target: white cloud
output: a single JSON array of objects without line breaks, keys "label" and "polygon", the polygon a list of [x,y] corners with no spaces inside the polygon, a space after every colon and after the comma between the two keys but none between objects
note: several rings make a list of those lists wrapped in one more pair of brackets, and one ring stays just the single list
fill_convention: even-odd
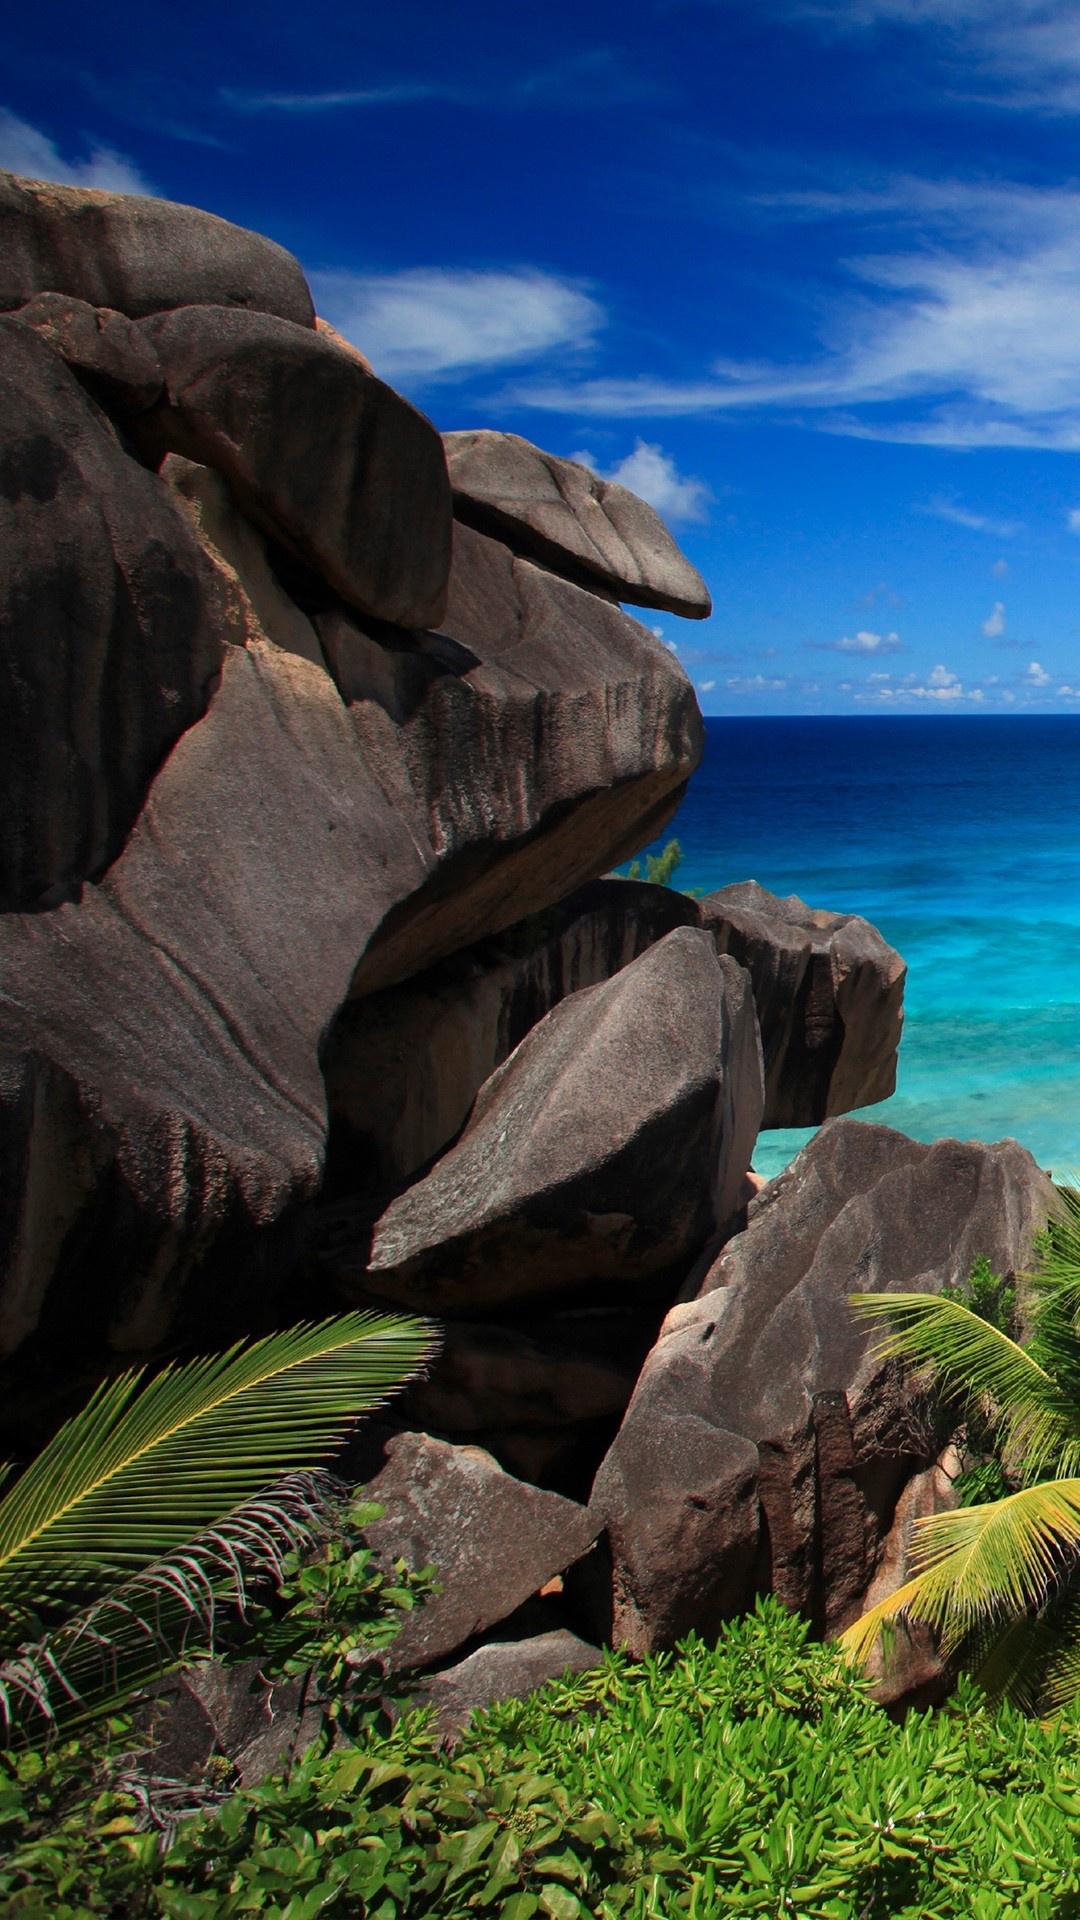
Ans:
[{"label": "white cloud", "polygon": [[751,694],[787,690],[790,683],[787,677],[766,678],[760,672],[752,676],[729,676],[724,683],[728,691],[737,694]]},{"label": "white cloud", "polygon": [[602,308],[578,286],[538,269],[468,270],[415,268],[384,276],[338,271],[314,272],[309,276],[320,313],[367,355],[380,373],[391,378],[448,376],[528,360],[553,351],[585,348],[605,321]]},{"label": "white cloud", "polygon": [[0,107],[0,167],[21,175],[57,183],[125,193],[148,194],[154,191],[132,160],[108,147],[92,142],[86,158],[79,160],[64,160],[55,144],[48,136],[7,109]]},{"label": "white cloud", "polygon": [[706,692],[712,691],[715,687],[716,683],[714,678],[699,684],[701,691]]},{"label": "white cloud", "polygon": [[929,686],[936,689],[950,688],[959,685],[957,676],[940,664],[934,666],[929,677]]},{"label": "white cloud", "polygon": [[[809,416],[821,430],[858,437],[928,445],[1080,448],[1080,189],[900,177],[878,189],[758,195],[755,203],[763,218],[847,223],[873,216],[878,251],[868,254],[838,240],[835,266],[851,283],[826,312],[816,351],[789,365],[719,359],[704,377],[683,382],[650,377],[593,379],[576,385],[551,381],[521,388],[514,398],[535,408],[611,417],[657,417],[755,408]],[[890,226],[896,230],[891,250],[881,244]],[[988,520],[985,531],[1001,532],[1001,524]]]},{"label": "white cloud", "polygon": [[1068,512],[1067,517],[1067,523],[1070,530],[1075,533],[1080,533],[1080,509],[1073,509]]},{"label": "white cloud", "polygon": [[1026,679],[1032,686],[1043,687],[1049,684],[1052,676],[1036,661],[1032,661],[1027,670]]},{"label": "white cloud", "polygon": [[865,654],[882,654],[901,650],[901,644],[897,632],[893,631],[883,635],[872,631],[860,630],[853,636],[845,636],[833,643],[823,643],[828,649],[843,652]]},{"label": "white cloud", "polygon": [[630,454],[603,476],[625,487],[649,503],[663,518],[677,522],[701,522],[707,518],[707,509],[712,497],[709,488],[697,478],[680,476],[673,460],[657,445],[647,443],[639,438]]},{"label": "white cloud", "polygon": [[1080,105],[1080,31],[1075,0],[800,0],[792,8],[796,16],[819,21],[828,33],[872,28],[882,22],[934,33],[938,55],[951,60],[964,75],[969,89],[981,80],[978,98],[1006,107],[1069,115]]},{"label": "white cloud", "polygon": [[1007,574],[1008,570],[1008,563],[1002,558],[1000,558],[992,564],[990,571],[993,576],[1000,578]]},{"label": "white cloud", "polygon": [[1006,627],[1005,606],[999,601],[994,604],[992,612],[982,624],[982,634],[989,638],[995,638],[1004,633]]},{"label": "white cloud", "polygon": [[917,507],[917,511],[969,530],[989,533],[997,537],[1008,538],[1020,531],[1020,523],[1000,520],[969,509],[952,499],[936,496],[932,500]]}]

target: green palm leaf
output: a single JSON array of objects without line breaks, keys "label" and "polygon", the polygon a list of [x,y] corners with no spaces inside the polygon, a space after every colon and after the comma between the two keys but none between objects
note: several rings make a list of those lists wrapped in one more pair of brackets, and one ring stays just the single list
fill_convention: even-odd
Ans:
[{"label": "green palm leaf", "polygon": [[1080,1479],[1047,1481],[988,1504],[935,1515],[918,1523],[913,1552],[918,1571],[903,1587],[868,1611],[841,1636],[841,1643],[853,1658],[866,1659],[887,1622],[899,1617],[924,1622],[940,1631],[946,1650],[955,1650],[973,1630],[1039,1611],[1066,1564],[1080,1553]]},{"label": "green palm leaf", "polygon": [[288,1471],[316,1464],[335,1448],[358,1416],[371,1411],[429,1360],[437,1349],[437,1334],[429,1321],[356,1312],[314,1325],[294,1327],[221,1354],[167,1367],[154,1376],[135,1370],[101,1386],[83,1410],[64,1425],[0,1502],[0,1607],[44,1609],[84,1603],[113,1584],[174,1551]]},{"label": "green palm leaf", "polygon": [[960,1302],[927,1293],[851,1295],[853,1308],[862,1320],[887,1322],[890,1330],[876,1350],[884,1356],[895,1355],[932,1372],[947,1386],[970,1397],[986,1396],[1000,1408],[1008,1431],[1008,1450],[1034,1473],[1050,1463],[1061,1474],[1080,1470],[1080,1402],[1062,1391],[1058,1378],[1042,1365],[1034,1352],[1020,1345]]}]

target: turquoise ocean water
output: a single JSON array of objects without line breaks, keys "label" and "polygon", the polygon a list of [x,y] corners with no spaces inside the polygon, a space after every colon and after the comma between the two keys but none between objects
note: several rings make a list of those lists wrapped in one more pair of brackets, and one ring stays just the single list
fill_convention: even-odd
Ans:
[{"label": "turquoise ocean water", "polygon": [[[947,1134],[991,1140],[1012,1134],[1057,1174],[1080,1173],[1080,716],[968,717],[938,716],[708,720],[708,753],[672,826],[685,855],[675,884],[709,890],[752,877],[778,894],[797,893],[812,905],[863,914],[908,961],[905,1026],[896,1095],[862,1113],[926,1141]],[[771,1177],[810,1135],[788,1131],[762,1134],[754,1166]]]}]

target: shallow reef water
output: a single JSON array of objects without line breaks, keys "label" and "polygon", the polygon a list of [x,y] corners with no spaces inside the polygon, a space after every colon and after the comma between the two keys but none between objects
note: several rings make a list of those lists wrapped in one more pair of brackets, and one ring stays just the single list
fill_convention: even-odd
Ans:
[{"label": "shallow reef water", "polygon": [[[1057,1177],[1080,1172],[1080,715],[966,716],[938,715],[709,719],[705,759],[671,828],[684,850],[676,885],[708,891],[751,877],[778,894],[797,893],[812,905],[863,914],[908,961],[905,1028],[896,1094],[858,1117],[890,1124],[920,1139],[1017,1137]],[[754,1159],[758,1172],[776,1174],[811,1134],[801,1130],[763,1133]]]}]

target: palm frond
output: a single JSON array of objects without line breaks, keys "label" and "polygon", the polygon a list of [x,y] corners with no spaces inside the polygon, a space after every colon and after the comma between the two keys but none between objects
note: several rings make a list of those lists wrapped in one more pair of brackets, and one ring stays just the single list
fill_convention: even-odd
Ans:
[{"label": "palm frond", "polygon": [[862,1320],[887,1323],[889,1331],[875,1350],[883,1356],[896,1356],[930,1372],[947,1387],[972,1399],[984,1395],[1000,1408],[1008,1429],[1008,1452],[1024,1459],[1033,1472],[1052,1461],[1062,1473],[1080,1467],[1080,1402],[1063,1392],[1058,1378],[1039,1363],[1036,1356],[960,1302],[925,1293],[897,1294],[851,1295],[851,1306]]},{"label": "palm frond", "polygon": [[25,1642],[0,1661],[0,1744],[19,1738],[42,1738],[109,1711],[135,1691],[181,1664],[215,1656],[222,1620],[243,1619],[251,1597],[268,1584],[279,1585],[285,1574],[287,1556],[308,1551],[336,1520],[347,1490],[327,1473],[292,1473],[227,1515],[168,1560],[155,1563],[36,1641]]},{"label": "palm frond", "polygon": [[1080,1552],[1080,1478],[1043,1482],[987,1504],[934,1515],[918,1523],[912,1553],[917,1571],[903,1587],[863,1615],[840,1639],[850,1656],[865,1660],[878,1639],[884,1624],[899,1617],[924,1622],[940,1631],[946,1652],[956,1650],[974,1630],[1006,1624],[1040,1608],[1065,1568]]},{"label": "palm frond", "polygon": [[291,1328],[220,1354],[167,1367],[155,1375],[132,1371],[98,1388],[86,1407],[63,1426],[0,1502],[0,1605],[14,1609],[31,1601],[36,1608],[81,1603],[179,1548],[287,1471],[311,1466],[328,1457],[358,1417],[380,1404],[431,1359],[439,1344],[433,1323],[404,1317],[351,1313],[322,1323]]}]

